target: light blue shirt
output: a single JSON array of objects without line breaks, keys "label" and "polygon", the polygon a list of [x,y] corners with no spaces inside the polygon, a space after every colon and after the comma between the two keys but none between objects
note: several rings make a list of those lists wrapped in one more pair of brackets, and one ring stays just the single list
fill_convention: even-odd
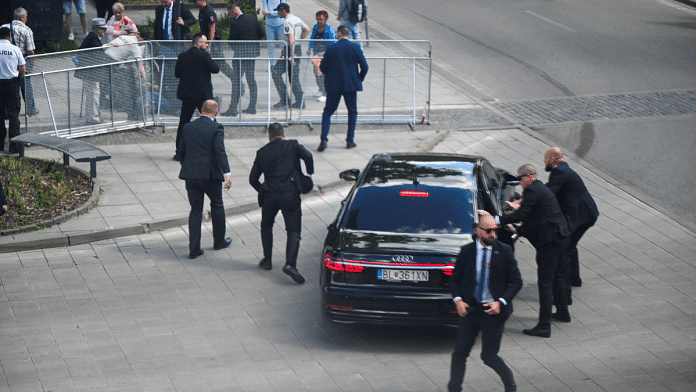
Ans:
[{"label": "light blue shirt", "polygon": [[[485,247],[478,241],[476,241],[477,255],[476,269],[476,273],[477,279],[480,275],[482,268],[485,268],[485,272],[484,279],[488,281],[490,273],[490,258],[492,254],[492,246]],[[483,291],[483,298],[480,299],[481,303],[487,303],[495,301],[492,296],[489,289],[488,284]],[[485,253],[483,249],[488,249],[488,259],[484,260]],[[477,288],[475,291],[477,293],[479,285],[484,283],[477,281]]]},{"label": "light blue shirt", "polygon": [[280,3],[285,1],[277,0],[263,0],[263,9],[270,12],[272,14],[265,16],[266,25],[271,26],[280,26],[284,24],[284,19],[279,17],[277,11],[275,10]]},{"label": "light blue shirt", "polygon": [[169,7],[164,9],[163,22],[163,27],[165,34],[166,40],[173,40],[174,38],[172,32],[172,27],[174,22],[172,21],[173,15],[173,6],[174,2],[172,2]]}]

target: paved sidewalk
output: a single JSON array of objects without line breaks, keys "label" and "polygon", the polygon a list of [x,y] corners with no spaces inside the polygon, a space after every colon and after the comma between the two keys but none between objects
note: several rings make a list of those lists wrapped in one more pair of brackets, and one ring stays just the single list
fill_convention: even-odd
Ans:
[{"label": "paved sidewalk", "polygon": [[[445,391],[455,330],[442,328],[342,325],[329,322],[321,317],[319,279],[320,252],[327,225],[334,217],[349,188],[341,185],[319,196],[305,198],[303,208],[303,237],[298,266],[308,281],[299,287],[278,269],[284,259],[284,237],[282,217],[275,228],[274,270],[265,272],[256,265],[261,257],[259,210],[228,216],[227,229],[234,242],[228,250],[212,251],[211,223],[204,224],[203,237],[204,256],[189,261],[186,225],[79,245],[0,254],[0,391],[193,391]],[[571,324],[555,324],[551,339],[531,338],[520,331],[537,323],[536,273],[533,249],[522,239],[515,248],[524,281],[503,340],[501,355],[510,364],[521,391],[694,391],[696,383],[696,235],[596,175],[571,158],[568,163],[583,176],[603,215],[580,243],[583,287],[575,289]],[[339,148],[341,135],[333,135],[328,151],[316,154],[319,183],[333,180],[340,169],[363,166],[373,151],[430,148],[434,151],[482,154],[504,169],[513,170],[523,162],[540,164],[547,145],[517,129],[463,132],[362,132],[357,135],[358,149]],[[105,200],[114,203],[121,196],[123,205],[106,214],[101,203],[97,210],[68,223],[76,230],[90,221],[121,222],[122,215],[154,217],[170,212],[155,205],[183,197],[170,152],[162,145],[121,146],[111,170],[104,167]],[[261,138],[226,141],[238,169],[235,189],[226,195],[226,202],[250,200],[245,178],[251,152],[264,142]],[[477,344],[468,363],[465,391],[502,391],[495,374],[479,360]],[[128,197],[150,201],[132,201],[134,212],[129,212]],[[313,148],[314,135],[302,141]],[[119,197],[109,192],[128,187]]]}]

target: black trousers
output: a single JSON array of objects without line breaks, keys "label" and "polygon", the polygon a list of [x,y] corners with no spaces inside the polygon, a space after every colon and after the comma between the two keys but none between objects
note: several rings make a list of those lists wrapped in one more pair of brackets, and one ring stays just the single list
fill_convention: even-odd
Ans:
[{"label": "black trousers", "polygon": [[[0,120],[0,149],[4,149],[5,141],[8,132],[4,120],[5,110],[7,110],[7,116],[9,119],[9,139],[20,135],[20,126],[19,113],[21,106],[20,88],[19,83],[15,86],[13,81],[7,80],[0,80],[0,110],[2,113],[3,120]],[[16,152],[19,151],[19,144],[11,142],[10,147],[10,151]]]},{"label": "black trousers", "polygon": [[255,60],[234,60],[234,70],[232,80],[232,90],[230,108],[236,110],[241,96],[241,80],[242,76],[246,76],[247,84],[249,85],[250,101],[248,108],[251,109],[255,109],[257,104],[257,96],[258,92],[257,85],[255,78]]},{"label": "black trousers", "polygon": [[189,216],[189,249],[190,253],[195,253],[200,250],[202,217],[204,200],[204,195],[207,195],[210,200],[210,205],[213,229],[214,246],[223,245],[226,231],[225,213],[222,196],[222,181],[218,180],[207,180],[185,179],[186,188],[191,209]]},{"label": "black trousers", "polygon": [[182,99],[182,104],[179,123],[177,130],[176,141],[176,150],[178,154],[178,151],[183,133],[183,127],[190,122],[193,115],[196,109],[201,110],[202,106],[206,99]]},{"label": "black trousers", "polygon": [[576,280],[580,278],[579,267],[579,262],[577,246],[580,240],[587,230],[595,224],[597,219],[595,219],[577,226],[575,230],[571,233],[567,251],[566,252],[564,261],[567,265],[567,271],[564,277],[566,285],[566,290],[569,297],[571,292],[571,286],[570,284],[571,280]]},{"label": "black trousers", "polygon": [[458,392],[462,390],[462,385],[466,367],[466,362],[478,334],[482,333],[482,342],[481,358],[485,364],[493,369],[500,377],[506,387],[511,386],[514,382],[513,374],[502,358],[498,354],[502,337],[504,331],[505,321],[499,316],[493,316],[486,314],[481,304],[475,304],[468,315],[460,319],[457,334],[456,343],[452,358],[450,377],[448,392]]},{"label": "black trousers", "polygon": [[540,310],[539,311],[539,326],[545,328],[550,328],[552,311],[552,308],[555,303],[558,312],[562,313],[567,312],[567,303],[561,270],[561,265],[566,248],[570,238],[566,237],[561,240],[536,249],[536,256]]},{"label": "black trousers", "polygon": [[[273,225],[278,212],[281,211],[285,222],[285,228],[288,235],[288,241],[290,241],[291,237],[296,239],[299,245],[299,236],[301,232],[301,218],[302,214],[301,207],[301,200],[298,192],[266,192],[264,200],[262,210],[261,233],[264,258],[270,261],[272,257],[273,239]],[[296,267],[296,255],[294,260],[287,258],[286,263]]]}]

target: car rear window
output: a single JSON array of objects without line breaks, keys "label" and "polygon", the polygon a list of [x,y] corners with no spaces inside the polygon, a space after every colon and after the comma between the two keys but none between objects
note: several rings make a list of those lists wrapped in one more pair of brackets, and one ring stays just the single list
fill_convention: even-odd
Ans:
[{"label": "car rear window", "polygon": [[472,162],[401,162],[390,162],[386,165],[373,165],[369,170],[361,187],[356,193],[344,216],[344,225],[345,229],[402,233],[441,233],[460,234],[471,233],[474,220]]}]

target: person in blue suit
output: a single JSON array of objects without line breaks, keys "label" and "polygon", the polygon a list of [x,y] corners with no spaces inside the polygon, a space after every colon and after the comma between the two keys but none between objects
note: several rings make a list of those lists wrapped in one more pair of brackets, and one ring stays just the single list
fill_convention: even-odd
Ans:
[{"label": "person in blue suit", "polygon": [[462,392],[462,384],[466,369],[466,362],[477,336],[481,332],[481,359],[500,376],[506,392],[514,392],[517,388],[512,371],[498,354],[505,324],[513,311],[513,299],[522,287],[523,282],[511,247],[496,240],[496,221],[491,215],[480,217],[479,223],[474,225],[475,234],[473,242],[463,246],[457,259],[450,283],[451,291],[457,314],[460,316],[455,348],[452,358],[448,392]]},{"label": "person in blue suit", "polygon": [[346,140],[348,149],[356,147],[354,136],[357,117],[357,91],[363,91],[362,85],[369,68],[361,47],[347,39],[350,33],[348,26],[342,25],[337,28],[337,42],[327,47],[320,65],[320,70],[325,76],[324,82],[327,98],[322,118],[322,126],[321,141],[317,151],[321,152],[327,148],[331,117],[337,108],[342,96],[348,110],[348,128]]}]

